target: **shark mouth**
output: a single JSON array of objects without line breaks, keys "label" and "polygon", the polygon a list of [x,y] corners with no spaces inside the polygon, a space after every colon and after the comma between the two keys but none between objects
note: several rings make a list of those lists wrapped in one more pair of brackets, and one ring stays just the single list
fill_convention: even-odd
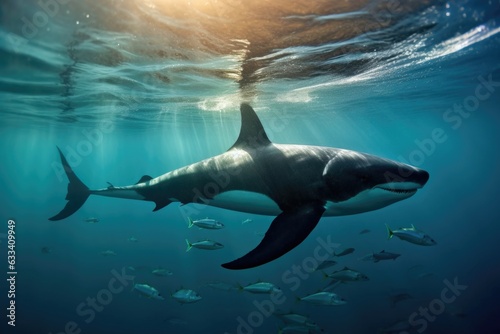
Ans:
[{"label": "shark mouth", "polygon": [[387,191],[400,194],[413,194],[417,192],[417,189],[399,189],[384,187],[376,187],[378,188]]}]

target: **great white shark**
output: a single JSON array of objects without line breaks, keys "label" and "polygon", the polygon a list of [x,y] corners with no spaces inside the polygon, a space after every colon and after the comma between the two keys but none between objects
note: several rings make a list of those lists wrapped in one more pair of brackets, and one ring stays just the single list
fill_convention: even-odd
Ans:
[{"label": "great white shark", "polygon": [[[224,153],[172,171],[155,178],[144,174],[136,184],[117,187],[111,185],[107,188],[91,190],[77,177],[59,148],[60,157],[69,181],[66,206],[57,214],[48,220],[56,221],[69,217],[81,207],[90,195],[96,195],[150,201],[156,204],[154,212],[173,202],[187,203],[200,203],[227,209],[251,213],[276,216],[259,245],[241,258],[221,265],[228,269],[243,269],[255,267],[269,262],[285,254],[301,243],[313,230],[322,216],[337,216],[357,214],[378,209],[410,197],[426,184],[430,175],[424,170],[402,163],[360,152],[330,147],[276,144],[270,141],[257,115],[250,105],[243,103],[240,108],[242,121],[239,137],[231,148]],[[214,187],[216,180],[221,187]]]}]

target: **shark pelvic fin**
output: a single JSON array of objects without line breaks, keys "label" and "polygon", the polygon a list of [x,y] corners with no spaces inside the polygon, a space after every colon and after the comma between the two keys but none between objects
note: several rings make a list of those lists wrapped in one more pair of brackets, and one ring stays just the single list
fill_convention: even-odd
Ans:
[{"label": "shark pelvic fin", "polygon": [[172,201],[168,199],[165,199],[161,198],[163,199],[154,200],[154,201],[156,205],[153,211],[157,211],[173,202]]},{"label": "shark pelvic fin", "polygon": [[148,175],[143,175],[145,176],[142,176],[136,184],[138,184],[146,182],[152,179],[152,177]]}]

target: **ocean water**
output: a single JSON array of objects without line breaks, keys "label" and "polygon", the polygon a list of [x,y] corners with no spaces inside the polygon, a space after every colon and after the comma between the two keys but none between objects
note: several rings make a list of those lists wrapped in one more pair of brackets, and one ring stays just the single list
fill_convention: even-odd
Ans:
[{"label": "ocean water", "polygon": [[[325,333],[500,333],[499,199],[500,195],[500,1],[486,1],[210,1],[140,0],[121,1],[59,0],[25,1],[3,0],[0,5],[0,153],[2,157],[0,184],[0,245],[3,273],[0,281],[2,333],[277,333],[285,326],[276,314],[291,312],[308,316]],[[79,211],[63,221],[49,221],[66,203],[67,184],[56,146],[66,155],[77,176],[92,189],[133,184],[145,173],[154,177],[226,151],[236,141],[240,126],[239,105],[248,101],[259,116],[270,139],[275,143],[329,146],[365,152],[414,165],[430,172],[429,182],[412,197],[379,210],[351,216],[324,217],[304,242],[281,258],[254,269],[231,271],[219,266],[245,254],[258,244],[274,218],[198,205],[173,203],[155,213],[151,202],[91,196]],[[330,240],[337,250],[354,247],[354,253],[333,259],[339,263],[323,272],[330,273],[346,266],[368,275],[369,281],[342,284],[333,290],[348,302],[339,306],[317,306],[296,299],[319,291],[329,283],[322,272],[309,272],[318,261],[316,250]],[[386,224],[393,228],[414,226],[435,238],[437,245],[426,247],[387,237]],[[206,284],[213,282],[244,286],[262,280],[281,287],[280,297],[214,289]],[[208,238],[223,243],[224,249],[209,251],[194,249],[186,253],[185,239],[196,241]],[[226,225],[221,231],[188,228],[187,219],[214,218]],[[201,301],[183,306],[170,296],[181,287],[199,292]],[[360,260],[363,256],[384,250],[402,255],[395,260],[374,263]],[[132,287],[135,283],[154,286],[166,300],[141,297]],[[15,267],[8,268],[9,243],[15,251]],[[151,274],[155,268],[167,268],[172,274],[164,277]],[[412,297],[392,304],[391,298],[405,293]],[[90,217],[99,218],[97,224],[84,221]],[[6,280],[15,275],[15,286]],[[114,255],[101,255],[109,249]]]}]

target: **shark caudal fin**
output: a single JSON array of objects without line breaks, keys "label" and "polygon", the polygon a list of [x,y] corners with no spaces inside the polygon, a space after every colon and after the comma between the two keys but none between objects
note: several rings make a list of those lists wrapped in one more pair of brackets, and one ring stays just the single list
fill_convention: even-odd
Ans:
[{"label": "shark caudal fin", "polygon": [[71,168],[69,164],[60,149],[57,147],[59,152],[62,164],[68,178],[69,182],[68,187],[68,191],[66,197],[67,202],[65,207],[56,215],[48,219],[54,221],[60,220],[68,217],[77,211],[84,203],[90,195],[90,191],[88,187],[78,178]]}]

